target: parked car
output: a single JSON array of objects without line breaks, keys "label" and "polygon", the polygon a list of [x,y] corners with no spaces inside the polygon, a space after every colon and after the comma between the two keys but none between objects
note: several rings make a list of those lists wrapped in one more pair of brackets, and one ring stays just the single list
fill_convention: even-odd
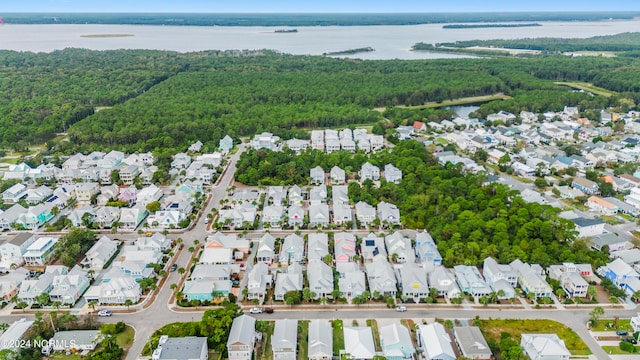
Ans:
[{"label": "parked car", "polygon": [[404,306],[397,306],[395,310],[398,312],[406,312],[407,310],[408,309]]},{"label": "parked car", "polygon": [[172,272],[176,271],[177,267],[177,264],[174,263],[170,268],[171,273]]},{"label": "parked car", "polygon": [[616,335],[620,336],[624,336],[628,334],[629,333],[625,330],[618,330],[617,332],[616,330]]},{"label": "parked car", "polygon": [[248,311],[252,314],[261,314],[263,312],[262,308],[256,307],[252,308]]},{"label": "parked car", "polygon": [[98,316],[103,317],[110,317],[112,314],[112,312],[108,310],[101,310],[98,312]]},{"label": "parked car", "polygon": [[638,343],[636,339],[634,338],[626,338],[622,341],[628,342],[635,345]]},{"label": "parked car", "polygon": [[270,314],[274,312],[274,309],[272,308],[265,308],[264,311],[265,313]]}]

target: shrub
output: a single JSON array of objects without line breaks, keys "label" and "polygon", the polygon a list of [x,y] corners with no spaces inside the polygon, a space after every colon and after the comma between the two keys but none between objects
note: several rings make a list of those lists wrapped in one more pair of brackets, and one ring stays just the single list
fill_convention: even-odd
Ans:
[{"label": "shrub", "polygon": [[634,345],[630,343],[625,341],[621,341],[619,345],[620,349],[627,352],[634,353],[636,352],[636,349]]}]

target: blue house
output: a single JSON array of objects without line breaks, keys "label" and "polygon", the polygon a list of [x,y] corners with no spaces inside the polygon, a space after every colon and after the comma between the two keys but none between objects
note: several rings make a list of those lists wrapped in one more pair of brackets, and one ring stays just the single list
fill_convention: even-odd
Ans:
[{"label": "blue house", "polygon": [[577,189],[582,191],[586,194],[593,195],[599,193],[599,188],[598,184],[592,181],[580,176],[576,176],[573,181],[571,185],[572,188]]},{"label": "blue house", "polygon": [[640,275],[629,265],[619,258],[606,265],[598,269],[598,273],[602,276],[612,281],[615,285],[624,289],[627,289],[628,282],[632,279],[640,280]]},{"label": "blue house", "polygon": [[210,301],[215,298],[228,295],[231,288],[231,281],[217,281],[206,279],[200,279],[187,281],[185,283],[183,292],[185,296],[189,301],[193,300]]},{"label": "blue house", "polygon": [[421,263],[432,263],[435,265],[442,265],[442,258],[433,239],[428,232],[424,231],[416,235],[415,244],[415,249],[416,255]]},{"label": "blue house", "polygon": [[380,343],[385,358],[391,360],[398,360],[413,359],[415,352],[409,331],[406,327],[399,324],[394,324],[380,327],[379,331]]}]

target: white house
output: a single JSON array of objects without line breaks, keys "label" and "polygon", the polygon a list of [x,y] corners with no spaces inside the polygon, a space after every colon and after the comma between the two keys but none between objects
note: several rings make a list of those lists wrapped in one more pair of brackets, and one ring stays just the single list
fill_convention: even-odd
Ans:
[{"label": "white house", "polygon": [[274,360],[296,360],[297,354],[297,344],[298,322],[297,320],[285,319],[276,320],[271,342],[272,351]]},{"label": "white house", "polygon": [[451,343],[452,343],[451,339],[443,325],[437,322],[426,325],[419,325],[417,333],[418,343],[422,350],[426,360],[455,360],[456,356]]},{"label": "white house", "polygon": [[566,360],[570,359],[571,355],[564,342],[555,334],[522,334],[520,346],[522,347],[531,360]]},{"label": "white house", "polygon": [[227,342],[228,360],[252,360],[256,337],[255,327],[256,319],[247,315],[242,315],[235,318],[232,324]]}]

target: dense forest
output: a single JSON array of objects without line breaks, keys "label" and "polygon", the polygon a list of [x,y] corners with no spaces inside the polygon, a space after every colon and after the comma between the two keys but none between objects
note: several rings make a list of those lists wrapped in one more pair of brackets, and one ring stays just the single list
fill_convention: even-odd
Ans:
[{"label": "dense forest", "polygon": [[327,26],[380,25],[403,25],[462,22],[567,21],[595,21],[615,19],[631,19],[640,16],[640,12],[580,12],[573,11],[569,12],[514,12],[440,13],[336,13],[329,14],[297,13],[196,13],[69,13],[3,13],[5,23],[16,24],[121,24],[177,26]]},{"label": "dense forest", "polygon": [[[502,39],[490,40],[474,40],[435,44],[436,48],[441,47],[466,48],[475,46],[484,47],[494,47],[514,49],[541,50],[540,51],[557,53],[586,51],[605,52],[627,52],[640,50],[640,33],[623,33],[614,35],[600,36],[582,39],[570,38],[531,38],[506,40]],[[419,43],[414,46],[414,50],[433,50],[430,44]]]},{"label": "dense forest", "polygon": [[[499,110],[556,111],[567,105],[579,106],[581,110],[617,105],[622,98],[628,103],[640,104],[640,61],[632,58],[554,57],[530,59],[460,59],[406,61],[402,60],[371,61],[277,54],[269,51],[214,51],[187,53],[133,50],[101,51],[68,49],[48,54],[6,51],[0,52],[0,148],[20,150],[30,145],[45,143],[56,153],[116,149],[129,152],[152,151],[170,156],[198,139],[205,144],[205,150],[212,150],[227,133],[235,138],[269,130],[285,139],[303,136],[300,129],[377,123],[383,116],[373,108],[387,108],[399,105],[419,105],[464,97],[505,93],[513,98],[484,104],[479,113],[483,115]],[[618,93],[608,98],[572,92],[554,81],[585,81]],[[411,120],[424,113],[424,119],[444,119],[446,113],[412,112]],[[53,142],[56,133],[67,132],[69,141]],[[403,123],[395,113],[394,125]]]},{"label": "dense forest", "polygon": [[386,183],[383,178],[379,187],[366,180],[362,185],[353,181],[348,185],[350,202],[364,201],[375,206],[380,200],[397,204],[400,210],[403,226],[416,229],[428,229],[435,240],[447,266],[458,264],[479,265],[486,256],[493,256],[501,263],[510,262],[516,258],[545,266],[565,261],[590,263],[597,267],[608,261],[607,253],[591,251],[582,240],[576,239],[573,222],[557,217],[559,210],[550,206],[524,202],[517,192],[499,184],[482,185],[486,176],[463,173],[461,166],[441,166],[422,144],[415,141],[401,141],[394,149],[373,154],[369,159],[366,155],[341,152],[329,154],[309,149],[297,157],[293,153],[249,150],[241,156],[236,174],[236,180],[252,185],[262,185],[308,184],[309,170],[317,165],[328,171],[334,165],[340,166],[348,173],[356,173],[366,160],[382,168],[391,162],[406,174],[400,184]]}]

